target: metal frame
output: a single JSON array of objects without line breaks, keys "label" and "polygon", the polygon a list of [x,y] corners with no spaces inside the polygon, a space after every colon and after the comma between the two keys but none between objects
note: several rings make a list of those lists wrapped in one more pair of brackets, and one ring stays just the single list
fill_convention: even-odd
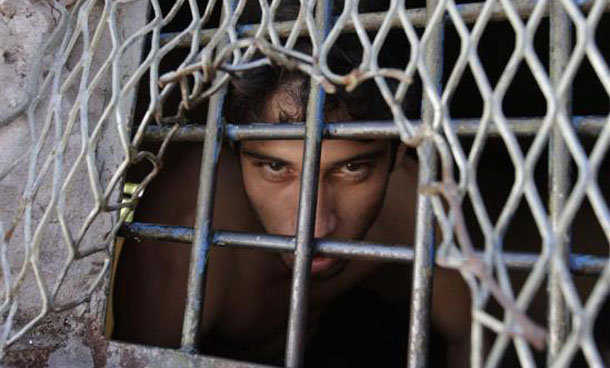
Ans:
[{"label": "metal frame", "polygon": [[[314,253],[337,256],[414,263],[413,290],[408,350],[410,367],[425,367],[427,363],[427,343],[434,257],[434,225],[432,209],[429,199],[421,194],[418,199],[416,238],[414,248],[407,245],[386,245],[352,241],[313,239],[313,228],[315,223],[317,182],[322,138],[345,138],[350,139],[373,138],[385,139],[399,137],[399,128],[391,121],[360,122],[356,125],[345,123],[323,124],[324,94],[318,83],[312,79],[306,123],[231,125],[222,123],[221,108],[226,88],[211,97],[206,126],[182,126],[173,135],[173,140],[205,142],[202,162],[195,228],[136,223],[123,225],[122,236],[193,243],[188,288],[188,298],[182,340],[182,350],[192,353],[196,352],[200,313],[203,303],[203,292],[208,251],[211,246],[256,248],[278,252],[295,252],[296,256],[291,293],[289,326],[286,353],[286,367],[300,367],[303,357],[309,264]],[[297,233],[295,237],[216,231],[210,228],[212,215],[215,177],[217,159],[223,137],[234,141],[256,139],[305,139],[305,147],[298,217]],[[557,223],[567,190],[569,173],[569,155],[560,133],[557,129],[550,141],[549,176],[551,185],[550,209],[553,225]],[[547,15],[551,21],[551,77],[556,84],[569,56],[570,20],[560,6],[552,6]],[[549,315],[550,335],[549,362],[555,359],[567,334],[568,314],[559,289],[559,275],[554,272],[550,280]],[[574,274],[598,275],[607,263],[607,258],[569,253],[569,239],[563,239],[560,245]],[[426,44],[425,56],[431,77],[439,87],[443,52],[443,20],[431,35]],[[598,135],[606,122],[605,117],[573,116],[571,121],[580,135]],[[503,257],[511,270],[530,270],[539,258],[536,254],[504,252]],[[533,136],[542,124],[542,118],[510,119],[509,126],[517,136]],[[426,27],[438,0],[427,0],[427,9],[409,9],[409,19],[415,27]],[[333,21],[330,15],[329,2],[318,0],[316,23],[320,36],[327,33]],[[479,119],[454,120],[456,132],[459,136],[473,136],[477,131]],[[420,160],[420,186],[428,184],[436,175],[436,163],[432,160]],[[458,8],[465,22],[475,22],[484,4],[466,4]],[[362,22],[365,30],[375,30],[383,23],[383,13],[362,14]],[[150,140],[163,140],[170,132],[170,128],[148,127],[144,136]],[[519,17],[528,18],[535,6],[534,2],[520,1],[516,6]],[[433,108],[429,101],[424,101],[422,121],[414,124],[432,124]],[[295,22],[283,22],[277,25],[278,36],[288,35]],[[420,157],[431,157],[432,146],[425,144],[417,149]],[[200,42],[204,43],[214,35],[215,29],[200,32]],[[507,19],[503,11],[498,5],[494,10],[491,19]],[[240,26],[237,31],[243,36],[251,35],[256,27]],[[178,35],[169,33],[161,35],[162,42],[168,42]],[[586,0],[579,4],[586,11],[591,8],[593,0]],[[566,92],[562,102],[570,110],[571,99]],[[180,41],[183,46],[190,45],[191,39],[185,36]],[[490,128],[490,136],[499,134],[495,126]],[[354,25],[348,21],[346,30],[354,31]]]},{"label": "metal frame", "polygon": [[[275,124],[260,123],[262,124],[237,125],[227,124],[223,132],[225,138],[233,141],[270,139],[303,139],[305,128],[303,123]],[[356,126],[348,122],[340,123],[327,123],[323,128],[323,138],[333,139],[388,139],[399,138],[399,128],[391,121],[374,121],[366,122],[362,121]],[[592,116],[573,116],[572,124],[581,136],[597,136],[605,126],[605,118]],[[522,118],[518,119],[512,119],[508,122],[510,129],[521,137],[530,137],[535,135],[542,123],[542,119],[536,118]],[[186,125],[178,128],[172,136],[173,141],[203,142],[205,138],[206,127],[202,125]],[[479,120],[473,119],[456,119],[454,127],[457,134],[463,137],[474,137],[477,132]],[[150,126],[145,130],[145,138],[152,141],[163,141],[172,129],[168,127]],[[488,133],[490,137],[500,136],[497,127],[491,126]],[[414,125],[420,125],[421,121],[413,121]]]},{"label": "metal frame", "polygon": [[[405,244],[379,244],[360,241],[348,241],[317,239],[314,241],[316,253],[329,256],[396,262],[412,263],[415,256],[414,248]],[[211,246],[234,248],[252,248],[276,252],[292,252],[295,248],[295,237],[277,235],[223,231],[213,231],[211,235]],[[185,243],[193,243],[195,228],[135,222],[123,225],[119,236],[134,239],[148,239],[162,241]],[[571,272],[577,275],[599,275],[607,262],[607,258],[575,253],[571,253],[569,262]],[[504,257],[509,269],[516,271],[528,271],[540,256],[536,253],[527,253],[505,252]],[[482,258],[484,253],[478,251],[478,256]]]}]

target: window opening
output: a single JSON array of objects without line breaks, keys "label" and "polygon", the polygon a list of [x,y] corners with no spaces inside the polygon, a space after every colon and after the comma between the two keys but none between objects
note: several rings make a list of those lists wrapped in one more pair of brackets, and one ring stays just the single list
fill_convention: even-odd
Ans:
[{"label": "window opening", "polygon": [[[416,216],[417,220],[414,253],[398,248],[384,248],[380,245],[361,245],[359,250],[352,244],[344,243],[346,253],[352,254],[365,253],[370,246],[395,254],[385,256],[414,262],[413,286],[424,293],[412,295],[409,352],[409,365],[418,366],[424,363],[428,344],[427,333],[429,317],[426,313],[435,313],[434,306],[430,304],[433,278],[424,276],[433,266],[431,262],[434,242],[434,219],[441,221],[437,262],[442,266],[456,266],[460,261],[452,256],[459,245],[465,254],[473,250],[466,235],[478,231],[476,251],[482,266],[484,257],[490,257],[489,248],[500,246],[496,237],[505,238],[506,243],[502,255],[502,263],[489,267],[498,267],[498,278],[492,280],[474,271],[461,267],[464,276],[472,289],[485,296],[477,308],[486,316],[473,322],[474,343],[471,349],[471,363],[475,364],[480,359],[498,360],[506,353],[505,362],[545,361],[546,357],[521,341],[507,348],[509,339],[501,333],[495,340],[487,329],[492,328],[492,318],[501,318],[501,311],[515,313],[520,302],[511,302],[513,289],[520,290],[540,284],[545,280],[536,275],[543,268],[541,258],[533,253],[545,254],[545,247],[549,247],[548,233],[541,229],[541,216],[548,211],[556,211],[558,194],[568,192],[575,181],[565,165],[570,165],[569,157],[565,156],[558,170],[552,154],[557,152],[556,143],[551,145],[552,150],[541,150],[540,130],[549,118],[546,84],[541,87],[540,72],[553,74],[560,66],[556,60],[549,61],[549,40],[542,36],[537,36],[531,53],[526,49],[521,61],[515,62],[514,52],[509,49],[503,61],[493,60],[497,56],[492,46],[498,46],[493,42],[476,50],[477,56],[484,60],[492,59],[484,64],[484,70],[494,75],[492,83],[486,86],[493,91],[503,90],[507,93],[502,106],[496,108],[493,121],[483,115],[483,109],[489,109],[490,100],[484,98],[473,105],[468,96],[473,94],[455,90],[455,99],[439,100],[444,104],[451,100],[456,110],[450,117],[456,121],[440,123],[449,143],[445,148],[452,151],[456,160],[469,158],[476,161],[471,168],[482,173],[475,185],[489,190],[482,198],[477,189],[463,189],[468,201],[453,197],[442,189],[434,195],[421,197]],[[307,276],[312,249],[305,245],[311,243],[315,225],[316,183],[321,168],[320,155],[321,142],[314,137],[328,136],[357,138],[384,131],[391,136],[399,135],[408,142],[412,127],[372,122],[354,129],[345,124],[335,124],[326,120],[324,125],[320,126],[321,115],[316,120],[310,116],[302,124],[252,125],[227,125],[226,133],[220,129],[218,114],[222,102],[221,98],[215,101],[215,113],[208,112],[208,124],[206,128],[190,127],[181,129],[177,136],[185,140],[219,139],[218,134],[225,134],[233,140],[245,142],[255,138],[304,138],[305,153],[301,175],[302,185],[308,184],[300,192],[299,214],[293,239],[267,235],[256,235],[259,241],[253,242],[246,235],[220,231],[213,234],[204,242],[206,247],[216,244],[227,245],[273,249],[296,249],[291,310],[288,326],[286,361],[278,363],[293,367],[302,363],[305,337],[304,308],[307,303]],[[456,45],[465,42],[454,27],[462,27],[462,33],[466,26],[450,16],[446,29],[439,26],[436,32],[413,32],[429,42],[420,48],[431,64],[423,81],[424,87],[423,106],[420,119],[415,118],[414,124],[432,124],[435,114],[433,105],[439,101],[427,94],[425,88],[437,85],[448,95],[455,87],[475,89],[479,96],[491,93],[481,89],[480,72],[475,64],[467,64],[469,76],[466,83],[456,83],[455,70],[465,64],[465,58]],[[446,180],[449,168],[442,150],[445,144],[432,141],[418,145],[420,188],[426,188],[435,181],[440,181],[449,186],[458,184],[464,172],[455,175],[456,184]],[[190,241],[202,236],[200,227],[195,226],[195,230],[162,227],[144,224],[132,224],[125,231],[142,236],[159,236],[168,239]],[[505,187],[506,195],[494,203],[493,196],[500,190],[494,177],[497,166],[516,170],[516,175],[521,176],[529,160],[538,161],[532,173],[536,178],[524,184],[515,184],[516,176],[507,179]],[[517,322],[504,322],[521,324],[526,342],[533,345],[544,345],[542,325],[546,324],[544,318],[528,318],[525,314],[517,317]],[[285,162],[244,149],[238,143],[242,166],[244,155],[258,160],[259,168],[264,167],[270,176],[288,170]],[[511,44],[522,30],[505,20],[495,20],[487,25],[486,42],[495,38],[506,39],[506,32],[513,34]],[[211,174],[202,176],[204,191],[208,197],[206,208],[211,217],[211,189],[214,165],[204,159],[203,167]],[[191,332],[198,323],[193,314],[201,313],[195,309],[185,327],[190,334],[182,345],[191,351],[197,348],[196,333]],[[312,90],[309,96],[309,114],[321,114],[324,95]],[[531,225],[525,232],[532,233],[524,248],[512,248],[511,243],[519,244],[518,236],[510,237],[505,234],[521,232],[520,224]],[[545,19],[540,29],[527,30],[545,35],[555,26]],[[152,128],[148,130],[149,137],[157,139],[165,134],[163,128]],[[534,270],[534,274],[522,273],[523,277],[507,272],[507,267],[514,270]],[[467,227],[461,228],[454,223],[467,213]],[[489,124],[489,139],[482,138],[481,124]],[[471,8],[474,15],[472,20],[476,22],[480,4],[473,3]],[[566,309],[560,297],[551,310]],[[432,60],[444,54],[450,59],[443,64]],[[522,299],[531,300],[533,293],[521,290]],[[491,154],[489,162],[480,159],[482,150]],[[318,250],[325,252],[325,240],[318,240]],[[561,178],[566,184],[559,188],[552,178]],[[525,15],[534,10],[522,4],[520,9]],[[450,219],[441,214],[444,210],[459,218]],[[334,12],[334,21],[341,22],[341,14]],[[467,147],[469,156],[464,156],[459,147]],[[257,212],[251,193],[247,193],[248,199]],[[594,263],[579,269],[586,274]],[[489,206],[496,208],[494,216],[487,213]],[[576,356],[577,361],[592,358],[585,355]],[[511,61],[516,73],[505,68]],[[517,134],[502,132],[508,126]],[[603,124],[603,118],[591,118],[599,124]],[[469,24],[466,30],[472,32],[476,25]],[[565,332],[553,330],[555,338]],[[444,32],[447,36],[445,44],[440,37]],[[561,134],[557,133],[555,141],[563,140]],[[561,351],[549,352],[549,359]],[[201,308],[200,301],[193,301],[195,307]],[[523,90],[532,90],[525,99]],[[219,128],[210,129],[210,124],[219,124]],[[574,254],[571,259],[589,256]],[[549,167],[541,157],[549,157]],[[330,249],[338,244],[329,240]],[[599,242],[604,243],[603,235],[599,233]],[[460,138],[450,130],[458,129]],[[536,314],[525,306],[526,313]],[[427,6],[432,10],[436,4],[431,3]],[[514,216],[522,221],[510,220]],[[272,180],[282,180],[276,175]],[[457,209],[465,206],[465,212]],[[494,299],[489,298],[490,289]],[[551,205],[545,202],[550,197]],[[515,191],[522,193],[515,197]],[[560,323],[555,321],[554,329]],[[213,155],[209,150],[208,159]],[[488,258],[488,262],[498,262]],[[529,19],[524,15],[523,22]],[[550,57],[560,58],[555,54]],[[481,199],[485,201],[482,208]]]},{"label": "window opening", "polygon": [[[228,302],[204,315],[205,299],[239,297],[238,292],[210,286],[224,282],[211,280],[221,265],[215,249],[243,248],[239,252],[292,254],[286,286],[285,336],[268,344],[271,358],[252,358],[248,341],[227,355],[242,360],[294,367],[319,364],[329,342],[310,338],[318,322],[335,319],[337,305],[351,304],[338,297],[326,316],[307,309],[316,301],[315,272],[348,257],[411,264],[411,273],[401,281],[411,292],[397,320],[403,337],[390,340],[405,349],[408,367],[434,365],[434,331],[445,344],[448,366],[466,355],[471,366],[602,364],[607,357],[608,255],[610,216],[607,200],[610,187],[604,174],[610,131],[609,112],[610,76],[608,70],[608,5],[603,0],[538,2],[428,0],[422,4],[346,2],[302,1],[286,19],[278,8],[287,2],[199,1],[152,2],[147,25],[140,26],[131,38],[121,39],[116,27],[118,8],[135,2],[108,1],[94,11],[95,1],[77,1],[70,13],[60,5],[61,21],[48,46],[58,53],[36,96],[49,96],[49,108],[35,98],[9,117],[24,115],[33,123],[37,109],[47,112],[40,142],[33,139],[22,206],[8,226],[1,222],[0,257],[5,257],[15,229],[23,228],[25,259],[23,270],[33,271],[43,308],[29,323],[12,328],[22,274],[13,279],[10,266],[2,260],[5,297],[0,309],[5,317],[0,354],[49,314],[79,305],[89,298],[111,267],[109,243],[119,230],[128,241],[120,252],[115,282],[122,286],[131,271],[120,264],[129,258],[142,264],[157,262],[168,269],[150,269],[126,289],[117,286],[119,300],[148,282],[164,283],[171,294],[159,293],[155,298],[186,301],[152,309],[145,301],[129,306],[151,319],[168,312],[173,318],[158,318],[163,326],[114,324],[115,337],[135,341],[128,334],[149,327],[151,343],[181,349],[184,358],[206,351],[206,335],[240,325],[234,317],[252,309]],[[382,139],[400,139],[412,152],[398,158],[410,162],[418,175],[412,185],[411,240],[394,242],[392,238],[364,241],[358,232],[334,239],[332,230],[339,223],[329,207],[359,183],[354,172],[372,170],[367,164],[393,150],[381,148]],[[288,102],[282,104],[276,122],[249,120],[246,125],[226,120],[230,81],[266,64],[303,72],[310,80],[299,88],[307,114],[290,114]],[[368,82],[381,92],[392,116],[355,123],[351,112],[346,119],[329,117],[335,110],[327,108],[336,93]],[[258,195],[248,185],[247,163],[272,185],[290,179],[296,183],[293,227],[274,227],[270,195],[278,197],[286,186]],[[54,286],[48,291],[39,254],[48,224],[58,222],[69,254]],[[103,258],[103,265],[83,297],[61,303],[57,297],[74,261],[95,254]],[[89,177],[93,208],[81,226],[66,221],[67,189],[79,165]],[[238,192],[252,216],[234,230],[216,226],[215,191]],[[124,156],[111,176],[101,181],[96,150],[108,122],[115,122],[118,147]],[[344,72],[331,67],[332,51],[349,32],[360,44],[364,60]],[[197,183],[197,207],[189,213],[151,205],[142,197],[169,186],[174,206],[191,201],[184,184]],[[86,51],[72,69],[66,56],[76,50],[96,48],[108,24],[110,54],[96,75]],[[62,157],[78,116],[83,147],[77,163],[64,171]],[[406,45],[401,67],[381,65],[382,49],[396,33]],[[380,146],[360,157],[328,162],[328,146],[343,147]],[[121,72],[120,61],[127,45],[145,42],[141,66]],[[40,221],[32,217],[39,188],[48,176],[53,181]],[[99,114],[88,106],[94,88],[110,89],[110,101]],[[115,195],[130,165],[142,166],[130,172],[136,187],[123,203]],[[86,233],[96,220],[115,213],[98,245]],[[78,99],[67,119],[63,118],[62,98],[79,77]],[[294,147],[272,154],[253,145],[287,142],[301,144],[293,160]],[[184,167],[179,180],[159,171],[174,155]],[[134,107],[128,98],[139,81],[143,82],[133,126],[126,124]],[[172,241],[143,256],[137,239]],[[465,282],[463,304],[447,282]],[[142,203],[131,224],[120,211]],[[336,184],[349,177],[353,181],[330,194],[326,179]],[[397,204],[406,193],[389,191],[386,203]],[[93,12],[103,19],[92,33],[87,27]],[[394,230],[398,225],[396,213],[380,214]],[[416,114],[406,114],[405,103],[417,98]],[[364,208],[368,214],[374,209],[354,206],[343,208],[346,216]],[[207,347],[223,356],[221,338]],[[240,186],[216,181],[229,173]],[[227,336],[247,339],[250,328]],[[309,39],[310,50],[298,49],[301,38]],[[310,347],[321,349],[321,356],[307,356]],[[473,319],[448,318],[447,310]],[[1,182],[20,162],[0,173]],[[231,143],[239,156],[225,156]],[[284,356],[277,357],[275,346],[283,347]],[[98,84],[108,74],[109,85]],[[157,225],[155,218],[169,219]]]}]

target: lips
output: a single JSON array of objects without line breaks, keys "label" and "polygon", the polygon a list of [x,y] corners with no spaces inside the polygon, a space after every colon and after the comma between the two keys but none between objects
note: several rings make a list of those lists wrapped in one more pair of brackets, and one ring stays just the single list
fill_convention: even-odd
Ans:
[{"label": "lips", "polygon": [[[340,273],[344,268],[347,263],[347,260],[318,255],[314,257],[311,262],[310,274],[313,279],[326,279],[331,278]],[[295,258],[293,254],[282,254],[281,258],[290,269],[294,269],[294,262]]]},{"label": "lips", "polygon": [[311,266],[311,270],[310,268],[311,275],[316,275],[326,271],[332,268],[338,263],[338,259],[322,256],[315,256],[312,261]]}]

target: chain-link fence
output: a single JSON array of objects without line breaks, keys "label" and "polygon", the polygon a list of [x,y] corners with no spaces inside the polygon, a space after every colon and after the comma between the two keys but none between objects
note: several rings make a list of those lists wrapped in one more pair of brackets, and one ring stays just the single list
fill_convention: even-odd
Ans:
[{"label": "chain-link fence", "polygon": [[[329,1],[301,1],[292,20],[278,21],[279,0],[269,2],[176,0],[169,8],[156,1],[78,0],[70,4],[50,1],[57,24],[32,66],[24,102],[0,120],[0,128],[7,128],[18,116],[27,119],[28,132],[21,155],[0,171],[0,183],[17,179],[20,190],[2,202],[0,257],[2,272],[2,353],[48,315],[85,303],[109,274],[113,241],[122,225],[130,235],[193,242],[191,267],[182,342],[184,350],[196,351],[202,304],[202,286],[209,247],[220,244],[296,253],[285,365],[298,367],[303,357],[308,272],[313,253],[414,262],[408,349],[409,366],[425,366],[433,263],[459,270],[470,289],[472,300],[471,365],[497,366],[512,343],[522,365],[534,365],[533,348],[548,350],[551,366],[567,366],[580,351],[590,366],[603,366],[603,358],[593,338],[594,323],[610,289],[610,265],[605,257],[570,254],[570,228],[581,206],[590,205],[607,241],[595,245],[603,255],[610,239],[610,213],[599,178],[610,140],[610,121],[606,111],[596,116],[573,116],[572,91],[582,64],[589,63],[603,101],[610,99],[610,80],[607,58],[601,51],[609,34],[597,31],[610,3],[604,0],[504,1],[458,4],[453,0],[430,0],[420,5],[394,0],[372,13],[359,12],[359,0],[332,5]],[[417,150],[420,169],[415,244],[411,247],[313,239],[318,167],[322,137],[352,139],[399,137],[403,143]],[[214,231],[210,228],[218,153],[223,137],[234,141],[258,139],[304,139],[305,150],[296,237]],[[311,77],[312,89],[332,94],[339,88],[351,89],[367,80],[373,80],[392,113],[393,121],[350,124],[321,123],[324,93],[311,93],[306,123],[285,125],[232,125],[222,121],[221,106],[232,74],[270,64],[299,70]],[[172,138],[205,141],[200,177],[197,216],[193,230],[141,224],[125,226],[117,211],[134,207],[145,188],[160,169],[164,151]],[[509,154],[514,182],[497,218],[492,220],[477,175],[488,137],[495,136]],[[528,69],[545,105],[539,117],[505,115],[504,100],[520,67]],[[478,46],[491,22],[509,24],[514,39],[509,58],[492,82]],[[522,201],[534,221],[541,244],[539,254],[505,252],[502,243],[513,235],[508,229]],[[355,33],[362,48],[362,63],[346,76],[333,73],[326,59],[342,33]],[[450,105],[466,72],[471,73],[482,103],[481,115],[470,119],[453,117]],[[390,32],[401,31],[410,52],[402,70],[378,65],[378,56]],[[128,167],[145,160],[153,167],[135,190],[131,200],[122,202],[118,194]],[[527,310],[548,276],[549,326],[540,326],[528,317]],[[421,119],[408,119],[403,109],[405,97],[418,77],[423,87]],[[572,278],[573,273],[600,274],[589,296],[582,298]],[[460,47],[453,64],[443,66],[446,28],[453,29]],[[204,102],[208,104],[205,126],[184,126],[186,113]],[[132,121],[136,88],[144,82],[150,98],[138,121]],[[535,183],[535,172],[548,153],[548,199]],[[186,50],[176,70],[161,72],[161,60],[178,47]],[[548,55],[541,56],[535,44],[539,26],[548,20]],[[469,205],[481,235],[474,241],[463,213]],[[528,270],[526,281],[517,289],[511,282],[510,269]],[[120,16],[137,3],[150,9],[128,20]],[[179,13],[188,17],[176,33],[164,31]],[[158,152],[139,150],[146,139],[162,139]],[[179,92],[180,102],[171,115],[164,106],[169,97]],[[311,54],[293,48],[302,37],[311,42]],[[493,316],[485,309],[493,302],[504,310],[503,319]],[[255,26],[244,21],[255,6],[261,14]],[[74,272],[88,272],[88,283],[73,284]],[[84,270],[78,267],[80,261],[95,259],[95,268]],[[20,313],[27,303],[39,308],[34,316]],[[103,150],[113,150],[112,160],[99,159]],[[495,336],[485,349],[485,330]],[[435,241],[435,222],[442,236]],[[468,149],[464,145],[464,136],[472,139]],[[118,147],[104,144],[114,138]],[[587,147],[582,136],[592,137]],[[519,137],[530,137],[526,146]]]}]

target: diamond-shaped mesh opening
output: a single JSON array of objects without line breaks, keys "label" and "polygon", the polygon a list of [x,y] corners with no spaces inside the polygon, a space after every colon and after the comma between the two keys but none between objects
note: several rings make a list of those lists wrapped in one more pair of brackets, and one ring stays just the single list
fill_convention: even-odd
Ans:
[{"label": "diamond-shaped mesh opening", "polygon": [[[481,118],[483,111],[483,101],[480,92],[476,86],[476,83],[470,69],[466,69],[459,83],[451,102],[450,111],[450,116],[457,119],[462,118]],[[464,96],[468,96],[468,102],[466,103]]]},{"label": "diamond-shaped mesh opening", "polygon": [[521,63],[515,76],[514,82],[510,85],[503,103],[504,111],[507,117],[524,117],[543,116],[547,110],[546,101],[536,82],[530,69],[523,63]]},{"label": "diamond-shaped mesh opening", "polygon": [[[382,1],[368,0],[359,1],[358,8],[358,13],[360,14],[380,12],[387,11],[391,2],[386,0]],[[342,6],[341,2],[336,2],[334,6],[332,14],[337,15],[340,13]],[[405,3],[407,7],[420,7],[425,6],[423,2],[418,6],[413,6],[417,3],[414,1],[406,1]]]},{"label": "diamond-shaped mesh opening", "polygon": [[[584,60],[575,77],[573,93],[574,104],[573,109],[575,115],[592,115],[607,116],[610,112],[610,98],[604,89],[588,59]],[[606,55],[610,54],[607,50]]]},{"label": "diamond-shaped mesh opening", "polygon": [[[546,317],[547,306],[545,302],[546,296],[543,287],[537,291],[533,297],[532,302],[528,307],[524,309],[528,317],[540,324],[544,326]],[[502,357],[499,366],[506,367],[522,365],[523,363],[520,359],[520,354],[517,350],[515,344],[511,341],[502,353]],[[510,285],[516,293],[523,288],[528,276],[528,272],[518,271],[514,271],[510,273]],[[496,302],[491,299],[485,309],[487,312],[501,320],[507,316],[503,308]],[[531,355],[536,365],[544,365],[545,355],[544,351],[537,351],[532,348]],[[492,344],[501,339],[502,336],[490,330],[486,330],[487,341]]]},{"label": "diamond-shaped mesh opening", "polygon": [[[509,23],[505,21],[497,21],[493,22],[489,22],[482,33],[478,48],[478,55],[487,77],[491,85],[495,86],[509,59],[514,49],[515,41],[515,34]],[[497,41],[502,39],[502,43]]]},{"label": "diamond-shaped mesh opening", "polygon": [[600,175],[598,175],[598,184],[602,190],[602,194],[605,200],[605,203],[610,203],[610,195],[609,191],[605,190],[605,188],[608,188],[610,184],[610,178],[606,175],[601,174],[607,169],[604,169],[610,167],[610,161],[607,157],[602,161],[600,171]]},{"label": "diamond-shaped mesh opening", "polygon": [[[477,176],[477,183],[488,212],[491,223],[496,222],[509,195],[511,187],[514,183],[514,170],[504,144],[499,138],[493,138],[488,140],[487,144],[481,154],[481,159],[478,167],[480,172]],[[497,184],[497,176],[499,168],[502,168],[502,180]]]},{"label": "diamond-shaped mesh opening", "polygon": [[[175,11],[175,15],[161,29],[162,32],[178,32],[183,31],[186,25],[193,21],[193,12],[189,1],[183,1],[181,6],[176,9],[176,1],[163,2],[159,2],[159,6],[161,11],[161,15],[166,18]],[[200,15],[203,15],[209,5],[211,6],[209,20],[205,23],[204,28],[210,29],[218,27],[220,20],[220,11],[222,3],[220,2],[210,2],[203,0],[197,0],[193,2],[197,4]],[[150,9],[150,17],[151,19],[155,17],[155,12]],[[261,10],[258,6],[257,9]]]},{"label": "diamond-shaped mesh opening", "polygon": [[[49,286],[56,295],[58,308],[70,308],[81,303],[79,299],[74,297],[71,292],[73,290],[83,290],[83,293],[90,289],[98,287],[105,272],[110,266],[102,253],[99,252],[84,259],[79,259],[69,262],[68,270],[63,280],[53,280],[56,282]],[[89,277],[80,277],[84,273],[88,273]],[[58,285],[62,287],[56,289]]]},{"label": "diamond-shaped mesh opening", "polygon": [[[164,99],[164,103],[161,110],[164,117],[176,117],[180,111],[183,124],[203,124],[206,113],[206,103],[201,103],[188,109],[180,109],[181,93],[179,89],[173,89]],[[134,122],[141,122],[144,118],[149,108],[148,102],[150,99],[150,76],[148,70],[143,76],[140,82],[137,94],[138,102],[136,106]],[[159,69],[160,73],[170,72],[175,69],[186,60],[189,55],[188,50],[182,49],[176,49],[168,53],[159,63]],[[193,87],[193,77],[189,77],[186,81],[191,91]],[[134,124],[134,133],[137,125]]]},{"label": "diamond-shaped mesh opening", "polygon": [[540,253],[542,244],[542,239],[536,226],[535,221],[525,200],[522,200],[516,210],[513,219],[507,228],[503,243],[503,249],[508,252],[525,252]]},{"label": "diamond-shaped mesh opening", "polygon": [[594,32],[595,36],[595,43],[598,48],[603,55],[608,55],[610,52],[610,47],[607,42],[604,41],[610,33],[610,27],[608,24],[608,20],[610,16],[607,14],[602,14],[598,22]]}]

